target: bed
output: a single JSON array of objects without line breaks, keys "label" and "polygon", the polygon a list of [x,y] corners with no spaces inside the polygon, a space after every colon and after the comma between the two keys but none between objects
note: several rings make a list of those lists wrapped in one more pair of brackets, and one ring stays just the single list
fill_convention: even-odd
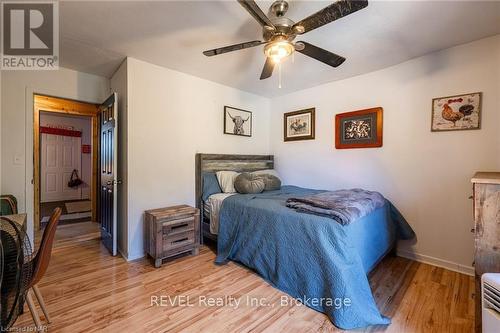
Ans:
[{"label": "bed", "polygon": [[[202,243],[207,240],[217,241],[217,234],[210,232],[210,208],[209,203],[203,192],[203,185],[204,174],[209,173],[213,173],[217,171],[225,171],[250,172],[267,169],[274,169],[274,157],[271,155],[245,155],[223,154],[205,154],[197,153],[195,159],[195,197],[196,207],[200,209],[200,217],[201,221],[200,236]],[[222,196],[220,197],[226,199]]]},{"label": "bed", "polygon": [[[390,323],[390,319],[379,313],[368,283],[367,275],[395,246],[397,238],[413,238],[413,232],[399,212],[389,202],[351,224],[344,226],[328,218],[294,211],[286,206],[286,200],[291,197],[297,197],[323,192],[294,186],[283,186],[280,190],[263,192],[259,194],[234,194],[220,199],[218,234],[210,232],[210,211],[202,215],[203,236],[217,241],[216,264],[223,264],[230,260],[238,262],[255,271],[273,286],[298,299],[307,306],[326,314],[337,328],[350,329]],[[273,156],[247,155],[217,155],[197,154],[197,203],[203,212],[207,200],[203,200],[202,173],[223,170],[240,171],[251,171],[274,168]]]}]

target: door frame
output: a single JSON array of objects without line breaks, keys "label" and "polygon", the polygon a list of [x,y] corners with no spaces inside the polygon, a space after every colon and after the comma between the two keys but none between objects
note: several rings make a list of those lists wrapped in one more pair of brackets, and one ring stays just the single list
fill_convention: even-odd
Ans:
[{"label": "door frame", "polygon": [[83,102],[62,98],[38,94],[33,95],[33,177],[34,193],[34,230],[40,230],[40,112],[49,112],[70,115],[86,116],[91,117],[92,127],[92,181],[91,187],[92,221],[97,222],[97,198],[98,176],[99,136],[99,105],[91,103]]}]

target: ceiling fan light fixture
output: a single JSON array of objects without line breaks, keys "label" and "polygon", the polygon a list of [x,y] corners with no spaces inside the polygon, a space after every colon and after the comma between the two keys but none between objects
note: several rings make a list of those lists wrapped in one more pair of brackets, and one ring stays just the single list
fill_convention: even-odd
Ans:
[{"label": "ceiling fan light fixture", "polygon": [[343,57],[311,44],[299,41],[292,43],[298,35],[302,35],[360,10],[368,6],[368,0],[338,0],[309,16],[295,23],[294,21],[285,15],[289,9],[288,0],[275,0],[269,8],[267,16],[254,0],[236,0],[255,20],[262,28],[263,41],[257,40],[204,51],[204,55],[209,57],[229,52],[246,49],[265,44],[264,51],[266,58],[265,64],[261,73],[260,80],[267,79],[272,76],[274,67],[278,67],[281,81],[281,62],[287,57],[292,55],[292,62],[295,51],[332,67],[339,67],[346,59]]},{"label": "ceiling fan light fixture", "polygon": [[282,59],[286,58],[293,53],[295,49],[292,43],[288,41],[276,41],[278,42],[273,42],[266,45],[264,49],[264,52],[267,57],[271,59],[276,63],[280,63]]}]

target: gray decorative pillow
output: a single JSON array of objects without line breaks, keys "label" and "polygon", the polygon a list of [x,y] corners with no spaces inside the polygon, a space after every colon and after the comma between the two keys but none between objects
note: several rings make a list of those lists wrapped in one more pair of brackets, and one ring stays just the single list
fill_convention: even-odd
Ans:
[{"label": "gray decorative pillow", "polygon": [[259,178],[260,178],[264,181],[265,185],[265,191],[279,190],[281,187],[281,181],[277,176],[269,174],[261,174],[257,175],[254,175]]},{"label": "gray decorative pillow", "polygon": [[234,186],[237,192],[243,194],[251,194],[260,193],[264,191],[266,185],[264,180],[262,177],[248,173],[242,173],[236,177],[234,182]]}]

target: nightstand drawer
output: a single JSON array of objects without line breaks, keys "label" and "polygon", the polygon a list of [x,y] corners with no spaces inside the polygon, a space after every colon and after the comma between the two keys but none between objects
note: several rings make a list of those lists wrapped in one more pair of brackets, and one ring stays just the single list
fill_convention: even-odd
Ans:
[{"label": "nightstand drawer", "polygon": [[173,249],[190,245],[193,245],[195,242],[195,234],[193,229],[192,231],[180,233],[176,233],[171,235],[164,235],[163,240],[163,250],[165,251],[169,251]]},{"label": "nightstand drawer", "polygon": [[167,235],[173,235],[186,232],[189,231],[194,231],[195,225],[195,219],[193,216],[189,216],[191,217],[171,221],[165,222],[162,223],[162,232],[164,236]]}]

